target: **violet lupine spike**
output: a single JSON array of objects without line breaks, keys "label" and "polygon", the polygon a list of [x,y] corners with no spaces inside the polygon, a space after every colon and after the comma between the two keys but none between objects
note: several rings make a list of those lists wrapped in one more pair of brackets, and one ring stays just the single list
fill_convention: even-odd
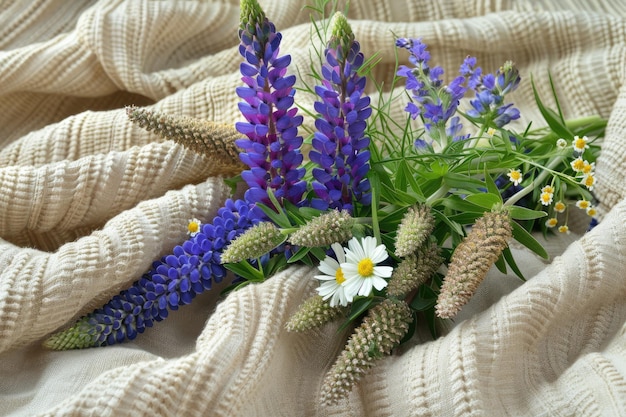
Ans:
[{"label": "violet lupine spike", "polygon": [[311,206],[323,210],[330,208],[352,212],[354,201],[366,205],[371,203],[370,183],[366,176],[369,170],[370,153],[368,149],[370,139],[364,136],[367,118],[371,115],[370,98],[364,95],[366,78],[357,73],[364,61],[364,57],[345,17],[340,13],[336,13],[331,24],[332,33],[325,52],[326,63],[322,67],[322,85],[316,86],[315,90],[321,101],[314,102],[314,108],[320,115],[315,122],[316,128],[309,157],[311,161],[319,166],[312,171],[313,178],[312,187],[318,198],[312,200]]},{"label": "violet lupine spike", "polygon": [[440,66],[430,67],[429,63],[430,55],[421,39],[414,39],[400,38],[396,40],[396,47],[407,49],[410,53],[409,61],[413,64],[413,68],[404,65],[400,66],[397,72],[398,76],[406,77],[406,89],[411,92],[412,101],[408,103],[405,109],[413,119],[422,116],[426,130],[432,138],[443,144],[448,142],[448,135],[453,141],[465,139],[465,137],[456,135],[462,127],[457,119],[451,121],[451,126],[445,127],[456,111],[461,98],[465,95],[468,85],[477,85],[481,71],[479,67],[475,69],[475,58],[471,57],[466,58],[460,68],[460,74],[445,86],[440,78],[444,71]]},{"label": "violet lupine spike", "polygon": [[499,128],[520,117],[520,113],[518,109],[513,107],[513,103],[504,104],[504,99],[505,95],[515,90],[518,86],[520,82],[519,72],[512,62],[508,61],[494,74],[485,74],[476,85],[474,89],[476,93],[475,99],[469,101],[473,108],[468,110],[467,114],[472,117],[488,125],[492,123]]},{"label": "violet lupine spike", "polygon": [[213,282],[220,283],[228,272],[221,263],[221,253],[230,241],[259,221],[248,204],[241,200],[232,201],[230,198],[218,212],[212,223],[202,225],[200,232],[191,237],[181,245],[176,246],[170,254],[153,263],[152,268],[129,288],[122,291],[103,306],[80,318],[72,327],[53,335],[43,343],[45,347],[56,350],[75,349],[110,345],[133,339],[153,324],[168,317],[169,311],[190,303],[196,295],[211,289]]},{"label": "violet lupine spike", "polygon": [[172,253],[155,262],[149,271],[102,307],[79,319],[71,328],[53,335],[43,345],[56,350],[102,346],[133,339],[146,328],[167,317],[170,311],[191,302],[198,293],[211,288],[212,282],[220,282],[228,272],[221,263],[221,254],[230,241],[261,220],[260,211],[253,208],[258,201],[268,202],[266,188],[273,187],[277,196],[286,198],[295,203],[299,202],[307,184],[301,180],[305,170],[301,168],[302,156],[298,151],[303,139],[297,136],[297,128],[302,122],[302,116],[296,116],[297,109],[292,109],[295,77],[284,77],[286,68],[290,61],[290,56],[278,57],[278,48],[281,37],[255,0],[243,0],[241,4],[242,23],[240,33],[242,41],[240,51],[247,61],[240,66],[246,86],[236,91],[244,101],[239,105],[248,122],[238,124],[237,129],[248,136],[249,140],[236,141],[245,151],[239,156],[251,169],[244,173],[251,188],[245,195],[245,200],[228,200],[211,223],[202,225],[201,233],[196,234],[181,245],[175,247]]},{"label": "violet lupine spike", "polygon": [[276,32],[275,26],[266,18],[256,0],[243,0],[241,4],[242,10],[242,24],[239,32],[240,40],[239,52],[245,59],[240,68],[245,86],[236,89],[237,94],[243,101],[239,103],[239,108],[246,121],[237,123],[235,129],[248,137],[235,142],[245,151],[239,155],[241,159],[250,169],[243,172],[242,177],[250,188],[246,191],[245,200],[251,202],[261,202],[270,206],[267,190],[271,189],[279,200],[284,198],[295,204],[299,204],[306,189],[306,182],[302,180],[305,170],[302,166],[303,156],[300,152],[303,139],[298,133],[298,128],[302,123],[303,117],[297,115],[298,108],[293,106],[295,90],[293,86],[297,78],[293,75],[286,75],[287,68],[291,61],[290,55],[279,56],[279,47],[283,35]]}]

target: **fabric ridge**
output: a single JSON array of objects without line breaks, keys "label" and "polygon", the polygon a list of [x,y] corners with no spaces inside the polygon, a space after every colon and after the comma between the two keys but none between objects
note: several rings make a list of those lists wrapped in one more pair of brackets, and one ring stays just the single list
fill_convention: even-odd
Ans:
[{"label": "fabric ridge", "polygon": [[[101,348],[56,352],[41,347],[42,340],[102,304],[141,276],[159,258],[185,239],[188,219],[211,220],[231,192],[215,162],[130,123],[124,107],[134,105],[160,112],[232,124],[241,120],[235,88],[240,85],[238,44],[239,0],[168,2],[117,0],[82,2],[44,0],[33,3],[10,0],[0,8],[0,416],[71,416],[94,415],[137,416],[609,416],[626,415],[626,226],[626,37],[626,6],[621,0],[499,1],[478,0],[351,2],[347,16],[366,57],[379,53],[374,75],[388,84],[397,65],[392,36],[420,37],[427,43],[434,60],[449,69],[470,53],[486,68],[498,68],[506,59],[515,61],[523,80],[512,97],[522,116],[516,126],[542,119],[532,95],[531,76],[541,97],[550,97],[550,76],[566,117],[597,115],[608,119],[602,152],[596,166],[600,224],[587,233],[582,223],[571,235],[548,237],[549,262],[514,244],[512,250],[528,281],[492,269],[481,287],[444,336],[434,341],[425,327],[393,355],[380,361],[344,403],[325,407],[319,399],[323,377],[344,345],[349,329],[338,332],[339,324],[330,324],[305,333],[287,333],[285,324],[301,302],[314,294],[316,269],[295,265],[267,280],[221,297],[224,281],[130,342]],[[297,88],[314,81],[308,74],[310,57],[315,55],[308,8],[312,1],[259,1],[282,35],[281,52],[292,54],[291,72],[299,69]],[[304,111],[313,109],[314,97],[298,91],[294,100]],[[403,102],[389,110],[400,119]],[[374,85],[370,85],[373,108],[377,103]],[[313,120],[306,115],[303,125],[313,127]]]}]

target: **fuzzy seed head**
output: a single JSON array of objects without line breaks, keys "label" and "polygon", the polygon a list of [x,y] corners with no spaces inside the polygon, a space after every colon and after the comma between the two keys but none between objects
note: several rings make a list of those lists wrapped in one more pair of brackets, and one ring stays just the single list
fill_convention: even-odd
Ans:
[{"label": "fuzzy seed head", "polygon": [[436,242],[432,242],[419,248],[416,253],[406,256],[393,272],[387,288],[387,294],[392,297],[402,298],[415,289],[430,279],[444,261],[440,254],[440,249]]},{"label": "fuzzy seed head", "polygon": [[512,236],[511,220],[508,211],[500,212],[486,212],[482,218],[478,219],[471,230],[462,242],[458,245],[453,254],[437,301],[436,314],[442,318],[452,318],[460,311],[461,307],[467,303],[485,277],[488,271],[498,258],[507,245]]},{"label": "fuzzy seed head", "polygon": [[287,330],[293,332],[302,332],[310,329],[319,327],[333,320],[342,314],[345,309],[339,306],[332,307],[319,295],[314,295],[303,302],[289,320],[286,325]]},{"label": "fuzzy seed head", "polygon": [[333,210],[314,218],[290,236],[289,241],[294,245],[310,247],[315,247],[328,246],[336,242],[340,243],[348,241],[352,236],[352,228],[356,222],[347,210]]},{"label": "fuzzy seed head", "polygon": [[415,253],[419,247],[423,244],[434,228],[435,220],[432,214],[429,206],[423,205],[410,207],[405,214],[398,228],[396,239],[396,249],[395,254],[399,257],[403,257]]},{"label": "fuzzy seed head", "polygon": [[349,394],[353,387],[375,364],[376,360],[390,354],[393,348],[397,346],[409,329],[409,324],[412,320],[412,314],[408,305],[403,301],[397,301],[389,299],[385,300],[369,310],[361,325],[355,329],[346,346],[327,375],[322,390],[322,399],[328,404],[333,404],[344,398]]},{"label": "fuzzy seed head", "polygon": [[125,108],[129,120],[148,131],[153,132],[165,139],[173,141],[207,158],[211,162],[209,166],[214,168],[212,172],[225,175],[234,175],[240,173],[244,167],[239,158],[240,149],[234,142],[242,137],[232,126],[189,117],[168,115],[133,106],[129,106]]},{"label": "fuzzy seed head", "polygon": [[230,263],[239,262],[246,259],[252,259],[260,257],[266,254],[279,245],[284,242],[284,236],[279,228],[278,228],[271,222],[261,222],[246,231],[246,232],[234,239],[221,255],[221,263]]}]

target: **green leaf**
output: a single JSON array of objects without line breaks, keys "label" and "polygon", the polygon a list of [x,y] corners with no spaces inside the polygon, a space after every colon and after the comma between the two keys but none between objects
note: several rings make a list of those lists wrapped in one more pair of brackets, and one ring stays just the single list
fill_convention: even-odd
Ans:
[{"label": "green leaf", "polygon": [[430,166],[432,173],[439,177],[443,176],[447,173],[449,168],[448,164],[445,163],[439,160],[434,160],[430,165]]},{"label": "green leaf", "polygon": [[518,277],[524,281],[526,281],[526,280],[521,271],[518,267],[511,252],[509,247],[508,247],[503,250],[503,255],[506,261],[513,271]]},{"label": "green leaf", "polygon": [[[492,177],[488,173],[487,169],[487,165],[485,163],[484,170],[484,174],[485,182],[487,189],[488,193],[494,194],[500,196],[500,200],[502,203],[501,193],[498,187],[495,183]],[[508,140],[505,142],[510,143]]]},{"label": "green leaf", "polygon": [[474,190],[484,186],[483,182],[477,179],[471,178],[466,175],[451,172],[446,174],[443,178],[443,182],[449,187],[463,190]]},{"label": "green leaf", "polygon": [[259,282],[264,281],[265,277],[262,271],[259,270],[253,266],[246,260],[235,263],[230,263],[222,264],[225,268],[242,277],[250,281]]},{"label": "green leaf", "polygon": [[441,204],[446,207],[459,212],[465,212],[484,213],[484,208],[478,205],[472,203],[457,196],[450,196],[441,200]]},{"label": "green leaf", "polygon": [[535,210],[519,206],[512,206],[508,209],[511,215],[511,218],[519,220],[528,220],[540,218],[547,216],[547,214],[545,211]]},{"label": "green leaf", "polygon": [[486,193],[482,193],[478,194],[468,195],[465,200],[470,202],[485,209],[490,210],[492,209],[494,205],[501,204],[502,202],[500,194]]},{"label": "green leaf", "polygon": [[497,268],[501,273],[506,274],[507,272],[506,263],[504,258],[501,254],[496,261],[495,264]]},{"label": "green leaf", "polygon": [[433,208],[431,208],[431,210],[434,216],[442,221],[447,224],[452,231],[460,235],[464,235],[464,231],[462,225],[460,225],[460,224],[450,220],[446,215],[437,210]]},{"label": "green leaf", "polygon": [[549,126],[551,130],[559,136],[565,138],[570,138],[574,136],[573,133],[565,124],[557,113],[550,109],[545,107],[542,102],[538,94],[534,81],[531,75],[531,83],[535,100],[540,111],[545,120]]},{"label": "green leaf", "polygon": [[326,258],[326,253],[324,249],[320,247],[312,247],[314,248],[310,248],[310,252],[320,261],[321,261]]},{"label": "green leaf", "polygon": [[410,305],[411,308],[416,311],[424,311],[433,308],[436,304],[438,296],[433,289],[426,285],[422,285]]},{"label": "green leaf", "polygon": [[268,262],[263,268],[264,274],[266,277],[270,277],[276,274],[282,270],[287,266],[288,262],[286,257],[281,252],[279,254],[272,256]]},{"label": "green leaf", "polygon": [[307,256],[311,249],[312,248],[306,247],[301,247],[288,259],[288,263],[294,263],[299,261],[306,256]]},{"label": "green leaf", "polygon": [[405,168],[407,172],[406,176],[407,182],[412,192],[419,195],[422,193],[420,188],[413,175],[411,169],[408,165],[405,160],[402,160],[403,165]]},{"label": "green leaf", "polygon": [[511,222],[512,226],[513,237],[520,243],[539,256],[545,259],[549,258],[548,254],[541,244],[527,231],[523,228],[516,222]]},{"label": "green leaf", "polygon": [[261,203],[257,203],[257,207],[258,207],[266,214],[269,219],[275,223],[278,227],[283,228],[289,228],[292,226],[290,220],[284,212],[278,213],[272,209],[265,205]]}]

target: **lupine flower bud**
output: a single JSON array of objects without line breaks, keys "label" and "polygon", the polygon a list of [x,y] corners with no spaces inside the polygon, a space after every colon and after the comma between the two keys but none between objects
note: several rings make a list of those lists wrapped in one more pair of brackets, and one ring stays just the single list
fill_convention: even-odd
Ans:
[{"label": "lupine flower bud", "polygon": [[248,259],[253,259],[261,257],[285,241],[285,235],[271,222],[260,222],[232,241],[224,251],[221,256],[221,263],[233,263]]},{"label": "lupine flower bud", "polygon": [[239,104],[239,108],[246,121],[236,123],[235,128],[247,138],[236,142],[245,151],[240,154],[241,160],[251,168],[242,172],[242,178],[250,187],[244,195],[247,202],[261,202],[267,205],[271,204],[268,194],[269,188],[279,200],[283,198],[295,204],[299,204],[306,189],[306,182],[302,180],[305,170],[302,166],[303,156],[300,151],[303,139],[298,133],[298,127],[303,123],[303,117],[297,115],[298,108],[293,106],[294,100],[296,76],[286,74],[292,58],[288,55],[280,56],[280,45],[282,36],[267,18],[256,0],[241,0],[240,53],[245,60],[240,67],[244,86],[236,88],[236,93],[242,100]]},{"label": "lupine flower bud", "polygon": [[114,344],[133,339],[153,324],[168,317],[170,311],[190,303],[196,295],[211,289],[213,282],[221,282],[228,272],[220,262],[220,257],[225,245],[258,221],[249,204],[241,200],[228,199],[211,223],[201,224],[200,230],[182,244],[175,247],[171,253],[154,262],[151,269],[129,287],[116,295],[102,307],[95,310],[80,319],[69,328],[53,335],[44,343],[45,347],[58,350],[103,346]]},{"label": "lupine flower bud", "polygon": [[432,231],[435,223],[435,220],[431,213],[430,207],[425,205],[417,205],[419,206],[410,207],[405,214],[397,231],[395,247],[395,255],[399,257],[403,257],[414,253],[425,241]]},{"label": "lupine flower bud", "polygon": [[440,137],[440,130],[445,127],[447,122],[456,111],[460,100],[464,95],[467,89],[466,80],[475,78],[473,66],[475,62],[469,57],[465,60],[461,70],[461,75],[452,80],[448,85],[444,85],[440,78],[444,71],[440,66],[430,67],[429,63],[430,55],[421,39],[410,39],[400,38],[396,40],[396,47],[407,49],[410,53],[409,61],[413,64],[413,69],[405,65],[400,65],[396,75],[406,78],[406,89],[410,91],[412,100],[405,109],[414,119],[421,115],[424,120],[424,126],[431,137],[440,142],[447,139]]},{"label": "lupine flower bud", "polygon": [[313,247],[328,246],[336,242],[342,243],[349,240],[352,236],[352,228],[355,222],[348,211],[331,210],[331,211],[314,218],[305,225],[301,227],[289,237],[289,242],[295,245],[309,247]]},{"label": "lupine flower bud", "polygon": [[435,242],[421,246],[416,253],[406,256],[393,272],[387,288],[387,295],[392,297],[401,298],[427,281],[435,273],[442,263],[443,259],[440,255],[440,248]]},{"label": "lupine flower bud", "polygon": [[71,328],[66,331],[53,334],[51,337],[44,341],[43,346],[48,349],[57,350],[80,349],[94,346],[92,330],[96,329],[89,323],[88,317],[81,317]]},{"label": "lupine flower bud", "polygon": [[287,323],[286,327],[288,331],[297,332],[302,332],[314,328],[319,327],[337,318],[345,309],[339,306],[332,307],[319,295],[314,295],[303,302]]},{"label": "lupine flower bud", "polygon": [[165,139],[172,140],[197,153],[210,159],[215,171],[225,175],[234,175],[240,173],[243,167],[239,157],[240,148],[234,142],[242,137],[232,126],[184,116],[172,116],[129,105],[125,110],[130,120],[148,131],[152,131]]},{"label": "lupine flower bud", "polygon": [[519,72],[512,62],[508,61],[494,74],[485,74],[480,81],[475,87],[476,98],[469,101],[473,108],[468,110],[467,114],[472,117],[486,121],[491,121],[498,127],[502,127],[511,121],[520,118],[519,110],[514,107],[512,103],[504,104],[504,96],[513,91],[518,87],[520,80]]},{"label": "lupine flower bud", "polygon": [[461,307],[467,303],[485,277],[488,271],[498,258],[512,237],[512,231],[509,211],[486,212],[483,217],[477,220],[471,230],[465,238],[456,248],[452,256],[436,305],[436,314],[442,318],[452,318],[460,311]]},{"label": "lupine flower bud", "polygon": [[370,309],[360,326],[355,329],[346,346],[327,375],[322,390],[322,398],[327,404],[332,404],[347,396],[355,385],[367,371],[375,365],[375,360],[391,353],[392,349],[396,347],[407,332],[412,318],[411,310],[404,301],[396,301],[386,298],[383,302]]},{"label": "lupine flower bud", "polygon": [[312,140],[312,149],[309,153],[310,160],[318,166],[312,170],[313,178],[312,187],[317,197],[311,201],[311,206],[321,210],[329,208],[352,211],[353,200],[367,206],[371,201],[370,183],[367,177],[370,156],[369,147],[370,140],[365,134],[368,119],[372,112],[369,98],[364,93],[367,78],[359,75],[358,71],[364,63],[364,57],[345,17],[339,13],[333,16],[331,37],[324,52],[325,62],[321,69],[322,85],[315,86],[315,91],[321,100],[314,103],[314,108],[319,114],[314,122],[317,129]]}]

